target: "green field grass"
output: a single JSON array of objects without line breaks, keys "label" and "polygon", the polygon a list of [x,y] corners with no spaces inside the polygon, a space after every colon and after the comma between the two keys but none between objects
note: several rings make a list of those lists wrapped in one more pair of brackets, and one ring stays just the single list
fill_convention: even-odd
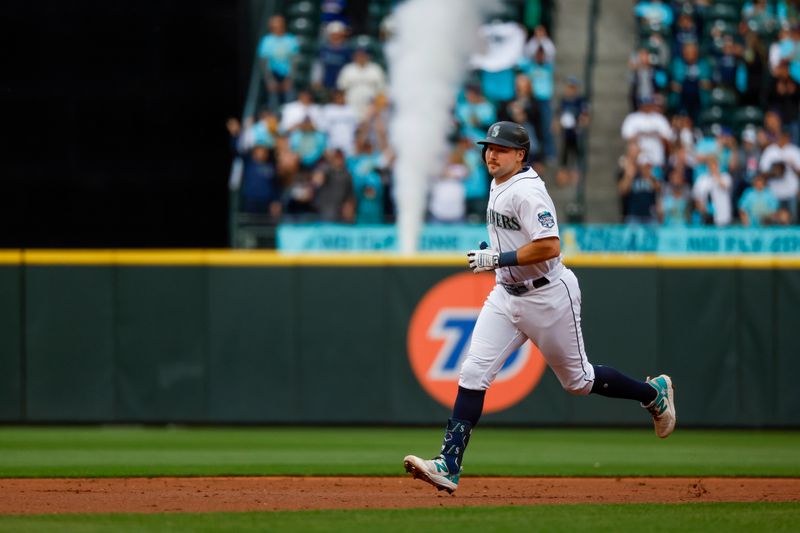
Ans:
[{"label": "green field grass", "polygon": [[[247,475],[403,475],[402,458],[409,453],[430,457],[438,451],[441,429],[399,428],[166,428],[104,427],[98,428],[0,427],[0,477],[76,476]],[[667,440],[660,440],[647,430],[564,430],[479,428],[474,434],[465,461],[465,475],[576,476],[800,476],[800,431],[678,431]]]},{"label": "green field grass", "polygon": [[391,510],[277,512],[271,513],[230,513],[141,515],[127,514],[0,517],[0,532],[26,533],[31,532],[87,533],[113,531],[119,533],[146,531],[171,532],[244,532],[269,531],[304,532],[334,531],[391,533],[398,532],[456,531],[460,533],[477,532],[483,533],[517,531],[590,531],[594,533],[627,531],[670,532],[797,532],[800,519],[800,503],[772,503],[726,504],[645,505],[610,505],[600,506],[578,505],[482,508]]}]

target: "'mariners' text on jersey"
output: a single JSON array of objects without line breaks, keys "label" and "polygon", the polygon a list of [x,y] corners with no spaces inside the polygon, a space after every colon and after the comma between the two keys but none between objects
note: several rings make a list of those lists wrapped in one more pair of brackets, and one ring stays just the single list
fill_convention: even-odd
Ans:
[{"label": "'mariners' text on jersey", "polygon": [[493,225],[501,229],[516,230],[521,230],[521,226],[516,217],[510,217],[496,212],[490,208],[487,211],[487,225]]}]

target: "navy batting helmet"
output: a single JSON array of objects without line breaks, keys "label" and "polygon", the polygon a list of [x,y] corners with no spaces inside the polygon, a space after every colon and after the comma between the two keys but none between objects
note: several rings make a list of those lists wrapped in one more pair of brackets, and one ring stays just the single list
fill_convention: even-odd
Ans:
[{"label": "navy batting helmet", "polygon": [[488,130],[486,138],[476,143],[484,146],[483,153],[485,158],[486,145],[493,144],[512,148],[525,150],[524,162],[526,161],[530,150],[530,140],[526,129],[521,125],[517,123],[509,121],[502,121],[494,123]]}]

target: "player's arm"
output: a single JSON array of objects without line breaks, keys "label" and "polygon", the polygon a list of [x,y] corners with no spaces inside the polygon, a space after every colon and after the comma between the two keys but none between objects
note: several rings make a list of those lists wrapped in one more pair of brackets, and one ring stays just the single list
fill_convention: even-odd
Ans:
[{"label": "player's arm", "polygon": [[467,254],[469,266],[475,273],[493,270],[500,267],[519,266],[534,264],[560,256],[560,240],[556,235],[535,240],[514,251],[500,252],[486,248],[483,242],[480,250],[472,250]]},{"label": "player's arm", "polygon": [[514,254],[507,256],[507,261],[513,261],[516,255],[516,265],[528,265],[537,263],[551,259],[559,256],[561,252],[559,238],[554,236],[540,239],[531,242],[512,252],[505,252],[500,254],[501,256],[505,253]]}]

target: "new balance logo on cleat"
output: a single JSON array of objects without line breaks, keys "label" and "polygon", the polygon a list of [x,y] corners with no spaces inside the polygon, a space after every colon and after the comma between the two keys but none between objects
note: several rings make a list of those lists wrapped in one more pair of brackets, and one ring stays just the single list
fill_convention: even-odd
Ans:
[{"label": "new balance logo on cleat", "polygon": [[446,490],[450,495],[457,489],[460,475],[460,472],[456,474],[450,474],[444,458],[440,456],[430,460],[425,460],[415,456],[409,455],[404,458],[404,469],[415,479],[419,479],[428,483],[440,490]]},{"label": "new balance logo on cleat", "polygon": [[670,376],[663,374],[651,379],[648,378],[647,383],[655,389],[657,393],[656,398],[648,405],[643,405],[650,413],[653,419],[655,431],[658,437],[662,438],[666,438],[673,432],[676,422],[676,414],[674,400],[674,390]]}]

